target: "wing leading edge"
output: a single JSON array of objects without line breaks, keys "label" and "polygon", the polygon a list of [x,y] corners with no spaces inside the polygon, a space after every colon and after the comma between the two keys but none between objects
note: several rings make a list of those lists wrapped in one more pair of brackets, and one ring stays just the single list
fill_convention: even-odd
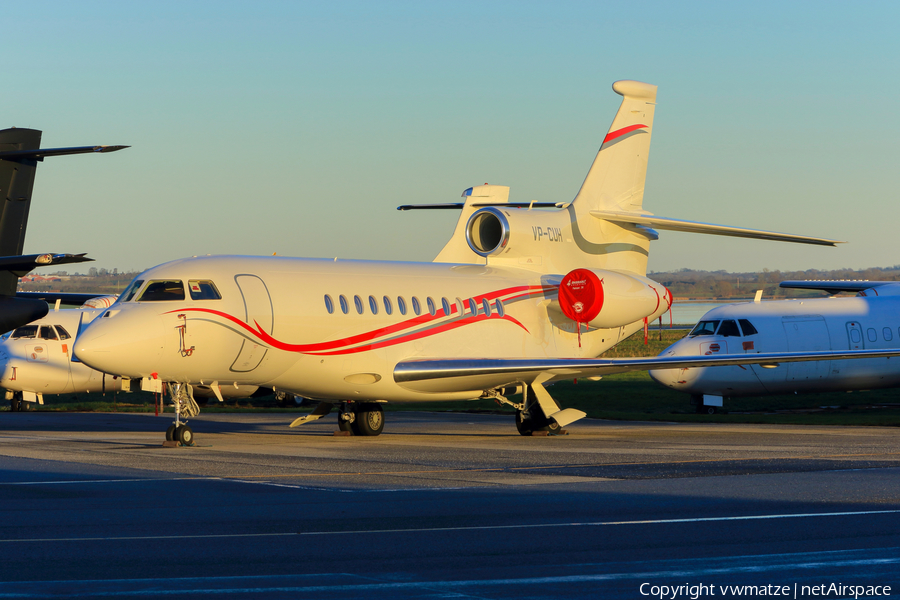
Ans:
[{"label": "wing leading edge", "polygon": [[727,355],[682,356],[612,359],[419,359],[401,361],[395,366],[393,374],[396,384],[412,391],[431,393],[443,393],[486,390],[516,384],[531,384],[537,380],[546,381],[602,376],[633,371],[756,364],[766,367],[778,367],[781,363],[810,361],[900,357],[900,349],[864,350],[770,353]]}]

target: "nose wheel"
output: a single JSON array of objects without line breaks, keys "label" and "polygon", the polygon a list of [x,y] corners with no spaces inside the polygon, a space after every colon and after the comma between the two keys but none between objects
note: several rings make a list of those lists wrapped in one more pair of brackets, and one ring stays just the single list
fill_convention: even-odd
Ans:
[{"label": "nose wheel", "polygon": [[169,384],[172,401],[175,407],[175,422],[166,429],[166,442],[176,442],[183,446],[193,446],[194,432],[181,418],[182,416],[191,417],[196,416],[199,412],[199,407],[193,397],[192,389],[189,384]]},{"label": "nose wheel", "polygon": [[184,446],[192,446],[193,442],[194,434],[191,428],[185,424],[177,425],[173,424],[168,427],[166,434],[166,441],[173,442],[171,441],[178,442]]}]

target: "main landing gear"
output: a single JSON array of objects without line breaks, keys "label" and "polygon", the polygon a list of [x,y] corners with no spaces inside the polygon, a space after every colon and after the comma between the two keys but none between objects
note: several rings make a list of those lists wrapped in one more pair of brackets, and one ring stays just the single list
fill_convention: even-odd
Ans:
[{"label": "main landing gear", "polygon": [[343,402],[338,415],[338,426],[340,431],[349,432],[353,435],[364,436],[379,436],[383,430],[385,421],[382,407],[380,403],[372,402]]},{"label": "main landing gear", "polygon": [[176,442],[183,446],[194,446],[194,432],[187,424],[186,418],[183,422],[181,417],[193,417],[199,414],[200,409],[193,397],[192,387],[188,384],[170,383],[169,388],[172,401],[175,408],[175,422],[166,429],[166,442]]},{"label": "main landing gear", "polygon": [[540,380],[525,386],[523,402],[519,403],[512,402],[501,394],[502,390],[496,391],[488,397],[492,397],[499,403],[509,405],[516,409],[515,421],[517,430],[522,436],[543,435],[566,435],[563,427],[586,416],[584,412],[574,409],[561,409],[545,389]]}]

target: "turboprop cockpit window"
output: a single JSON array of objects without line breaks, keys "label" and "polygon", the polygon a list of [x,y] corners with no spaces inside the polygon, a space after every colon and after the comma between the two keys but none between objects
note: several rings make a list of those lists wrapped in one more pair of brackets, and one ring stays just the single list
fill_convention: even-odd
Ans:
[{"label": "turboprop cockpit window", "polygon": [[209,280],[189,280],[188,285],[192,300],[220,300],[221,296],[213,282]]},{"label": "turboprop cockpit window", "polygon": [[11,337],[12,339],[31,338],[35,338],[37,334],[38,326],[36,325],[27,325],[18,328],[14,330]]},{"label": "turboprop cockpit window", "polygon": [[758,333],[757,329],[746,319],[739,319],[739,323],[743,332],[743,335],[746,336],[754,335]]},{"label": "turboprop cockpit window", "polygon": [[718,335],[725,337],[740,337],[741,335],[737,323],[733,320],[724,320],[718,330]]},{"label": "turboprop cockpit window", "polygon": [[45,326],[41,326],[39,335],[40,339],[49,340],[56,340],[58,339],[57,335],[52,326],[46,325]]},{"label": "turboprop cockpit window", "polygon": [[694,337],[706,335],[714,335],[717,327],[721,321],[718,320],[711,320],[707,321],[702,321],[698,322],[694,329],[690,332],[689,337]]},{"label": "turboprop cockpit window", "polygon": [[181,301],[185,300],[185,296],[183,284],[181,280],[160,280],[156,281],[150,281],[138,300],[139,302],[152,301]]},{"label": "turboprop cockpit window", "polygon": [[132,300],[132,299],[138,291],[144,282],[144,280],[139,279],[135,279],[122,293],[119,298],[120,301],[125,302]]}]

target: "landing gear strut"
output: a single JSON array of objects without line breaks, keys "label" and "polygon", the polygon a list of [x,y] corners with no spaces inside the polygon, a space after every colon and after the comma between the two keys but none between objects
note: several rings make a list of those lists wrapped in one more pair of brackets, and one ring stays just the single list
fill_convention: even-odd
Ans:
[{"label": "landing gear strut", "polygon": [[166,429],[166,441],[170,442],[174,441],[179,443],[183,446],[193,446],[194,433],[188,425],[186,420],[182,421],[180,417],[193,417],[200,413],[199,407],[193,397],[192,389],[189,384],[174,383],[169,385],[171,398],[175,408],[175,422]]},{"label": "landing gear strut", "polygon": [[361,403],[343,403],[338,416],[338,427],[341,432],[350,432],[354,435],[363,436],[378,436],[383,430],[385,421],[381,404],[374,402],[365,402]]}]

